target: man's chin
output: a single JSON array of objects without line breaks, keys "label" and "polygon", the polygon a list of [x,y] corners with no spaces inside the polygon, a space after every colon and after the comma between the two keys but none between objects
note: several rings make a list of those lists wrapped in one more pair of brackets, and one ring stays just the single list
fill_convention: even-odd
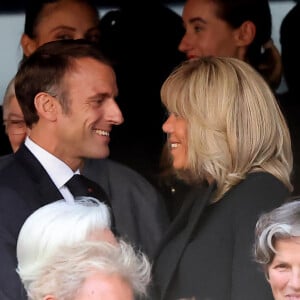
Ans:
[{"label": "man's chin", "polygon": [[110,152],[109,148],[105,149],[101,149],[101,151],[98,150],[100,149],[95,150],[92,154],[91,152],[89,158],[99,159],[103,159],[108,157],[110,153]]}]

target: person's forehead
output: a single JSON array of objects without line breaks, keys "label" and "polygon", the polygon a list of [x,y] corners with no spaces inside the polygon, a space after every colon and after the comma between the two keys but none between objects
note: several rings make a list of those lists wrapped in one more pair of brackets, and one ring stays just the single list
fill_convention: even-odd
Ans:
[{"label": "person's forehead", "polygon": [[102,77],[106,77],[109,75],[113,75],[115,74],[113,69],[110,65],[99,59],[92,56],[87,55],[87,56],[76,58],[72,58],[71,60],[70,67],[66,69],[65,76],[64,74],[65,79],[76,76],[82,76],[86,78],[91,76],[92,74],[101,76]]},{"label": "person's forehead", "polygon": [[131,287],[128,282],[125,281],[120,275],[116,274],[107,274],[99,272],[96,272],[90,276],[85,280],[81,290],[80,291],[82,298],[79,297],[78,300],[83,300],[83,297],[90,296],[92,300],[100,299],[107,300],[115,300],[119,299],[124,300],[133,300],[133,292]]},{"label": "person's forehead", "polygon": [[73,11],[77,10],[76,11],[77,14],[79,13],[80,15],[75,15],[75,18],[79,19],[82,17],[87,18],[93,21],[98,20],[99,16],[98,17],[96,8],[94,11],[93,7],[86,2],[80,1],[57,1],[55,2],[50,2],[44,5],[38,16],[37,24],[42,21],[46,18],[51,18],[59,15],[60,16],[73,16]]}]

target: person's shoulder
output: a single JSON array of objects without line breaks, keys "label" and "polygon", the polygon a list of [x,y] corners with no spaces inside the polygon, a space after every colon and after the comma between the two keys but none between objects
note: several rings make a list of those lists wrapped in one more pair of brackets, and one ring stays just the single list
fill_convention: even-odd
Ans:
[{"label": "person's shoulder", "polygon": [[281,204],[289,197],[290,193],[285,185],[277,178],[273,175],[267,172],[254,172],[247,175],[247,177],[230,190],[223,198],[229,198],[233,206],[237,208],[240,207],[244,209],[250,208],[255,206],[255,209],[268,209]]},{"label": "person's shoulder", "polygon": [[244,187],[249,185],[250,186],[254,185],[257,186],[261,185],[263,186],[267,184],[268,183],[279,185],[281,186],[284,185],[279,179],[270,173],[269,172],[261,171],[254,171],[256,172],[251,172],[247,174],[245,178],[238,183],[235,187],[236,188],[244,188]]},{"label": "person's shoulder", "polygon": [[14,181],[13,178],[19,175],[20,172],[22,172],[22,170],[20,170],[19,166],[15,158],[15,156],[12,152],[12,154],[8,154],[0,157],[0,184],[6,184],[10,182]]},{"label": "person's shoulder", "polygon": [[270,173],[261,171],[262,172],[257,172],[249,173],[245,179],[243,180],[235,187],[236,191],[244,192],[246,195],[249,194],[249,196],[254,195],[272,195],[276,196],[276,194],[281,195],[288,194],[288,190],[284,183],[276,177]]},{"label": "person's shoulder", "polygon": [[6,154],[8,155],[0,156],[0,171],[10,164],[12,163],[13,159],[13,154]]},{"label": "person's shoulder", "polygon": [[83,173],[92,179],[96,181],[100,180],[103,185],[107,185],[111,187],[111,189],[115,190],[117,189],[141,191],[146,194],[157,194],[158,192],[156,188],[142,175],[135,170],[126,165],[110,159],[106,158],[104,159],[86,159],[84,166]]},{"label": "person's shoulder", "polygon": [[122,174],[122,176],[126,175],[129,177],[127,178],[132,178],[135,180],[139,180],[143,182],[148,182],[144,176],[143,178],[143,175],[139,173],[135,170],[128,166],[116,161],[110,160],[112,159],[107,159],[106,161],[108,169],[109,167],[110,172],[118,173]]},{"label": "person's shoulder", "polygon": [[229,216],[230,214],[235,229],[242,224],[246,227],[250,225],[254,227],[257,218],[261,213],[269,211],[283,204],[287,200],[290,195],[290,193],[285,185],[281,181],[271,174],[266,172],[257,172],[248,174],[246,178],[228,191],[220,201],[220,205],[223,207],[223,211],[226,211]]},{"label": "person's shoulder", "polygon": [[119,178],[120,177],[124,180],[137,180],[143,182],[148,182],[142,175],[133,169],[128,166],[108,158],[104,158],[106,159],[87,159],[85,163],[85,169],[90,170],[88,169],[93,169],[97,170],[101,169],[101,172],[105,172],[107,175],[112,176],[115,178]]},{"label": "person's shoulder", "polygon": [[[9,188],[11,189],[15,189],[16,191],[21,193],[21,187],[29,187],[29,183],[33,183],[33,175],[32,170],[27,166],[30,164],[23,164],[24,162],[28,163],[27,158],[29,157],[23,157],[21,160],[17,158],[17,153],[12,153],[7,155],[0,157],[0,183],[1,187]],[[40,174],[35,174],[35,178],[38,178],[42,175]]]}]

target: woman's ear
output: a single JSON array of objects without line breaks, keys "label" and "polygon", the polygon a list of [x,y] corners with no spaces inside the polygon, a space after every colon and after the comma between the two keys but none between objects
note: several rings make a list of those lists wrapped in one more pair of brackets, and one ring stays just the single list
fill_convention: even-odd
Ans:
[{"label": "woman's ear", "polygon": [[40,118],[43,118],[48,120],[49,121],[55,121],[57,116],[57,108],[58,102],[54,97],[49,94],[44,92],[39,92],[35,97],[34,101],[35,107]]},{"label": "woman's ear", "polygon": [[26,57],[33,53],[37,48],[36,42],[32,39],[26,34],[23,34],[21,38],[21,44],[23,51],[23,52]]},{"label": "woman's ear", "polygon": [[242,24],[237,30],[235,35],[236,41],[236,45],[239,46],[249,46],[253,41],[255,37],[256,33],[256,28],[255,24],[251,21],[246,21],[242,23]]}]

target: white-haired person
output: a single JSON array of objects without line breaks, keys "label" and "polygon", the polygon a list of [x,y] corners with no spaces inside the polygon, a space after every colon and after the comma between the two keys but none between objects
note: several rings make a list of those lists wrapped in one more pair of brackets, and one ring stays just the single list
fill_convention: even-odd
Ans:
[{"label": "white-haired person", "polygon": [[273,294],[275,300],[294,299],[300,299],[300,199],[283,204],[277,208],[260,216],[257,222],[255,233],[254,255],[255,259],[262,267],[265,273],[267,280],[271,287]]},{"label": "white-haired person", "polygon": [[[75,202],[67,202],[64,200],[59,200],[43,206],[32,213],[25,221],[19,233],[16,246],[17,258],[24,265],[32,266],[41,259],[47,259],[58,248],[64,245],[69,245],[86,240],[105,240],[112,243],[116,243],[117,241],[110,228],[111,224],[110,212],[108,206],[94,198],[88,197],[78,197]],[[20,293],[23,295],[25,294],[22,284]]]},{"label": "white-haired person", "polygon": [[151,278],[151,266],[146,256],[141,252],[136,252],[130,244],[122,240],[117,243],[111,243],[104,241],[87,241],[87,240],[67,246],[62,246],[51,253],[48,257],[42,256],[37,259],[32,257],[28,260],[24,255],[18,257],[19,262],[17,270],[27,291],[29,300],[134,300],[136,296],[140,299],[146,299],[147,293],[147,288]]},{"label": "white-haired person", "polygon": [[17,242],[17,257],[24,262],[39,260],[41,256],[43,259],[52,254],[54,250],[63,245],[70,245],[85,240],[105,240],[114,243],[118,242],[115,237],[110,228],[111,224],[110,214],[108,206],[94,198],[90,197],[77,197],[75,202],[68,202],[64,200],[59,200],[43,206],[38,209],[27,218],[20,230]]},{"label": "white-haired person", "polygon": [[[85,255],[98,264],[98,268],[104,267],[106,270],[106,264],[112,260],[116,261],[116,266],[108,269],[108,273],[117,270],[120,272],[124,269],[128,271],[127,278],[130,282],[130,276],[134,276],[139,260],[145,268],[145,282],[148,282],[147,275],[149,278],[149,268],[147,258],[141,252],[140,257],[135,257],[133,253],[134,249],[123,241],[117,241],[110,229],[111,223],[109,209],[106,205],[96,199],[89,197],[78,197],[74,203],[61,200],[48,204],[38,209],[27,218],[20,231],[17,242],[17,254],[18,266],[17,270],[19,274],[29,298],[34,300],[39,299],[74,299],[73,296],[62,298],[60,292],[70,291],[71,287],[68,289],[61,288],[55,289],[55,279],[61,271],[55,272],[56,268],[59,270],[61,266],[60,259],[60,255],[66,255],[62,261],[69,260],[68,265],[65,271],[61,276],[71,276],[70,281],[77,280],[77,275],[73,277],[69,274],[75,274],[75,268],[87,268],[85,273],[91,273],[93,270],[88,271],[93,262],[85,264],[81,267],[77,264],[76,260]],[[72,247],[76,245],[82,245],[86,242],[100,242],[106,242],[108,245],[92,246],[91,250],[87,243],[87,250],[74,250]],[[96,260],[102,250],[104,254],[103,261]],[[48,292],[59,296],[52,298],[46,298]],[[142,288],[136,287],[138,293],[144,294],[145,290]],[[60,283],[63,284],[60,280],[56,280],[56,284]],[[59,261],[55,267],[56,257]],[[109,256],[105,256],[107,252],[111,252]],[[119,255],[121,260],[116,260]],[[73,286],[74,291],[78,289]],[[68,255],[69,250],[72,254]],[[128,269],[125,265],[128,263]]]}]

